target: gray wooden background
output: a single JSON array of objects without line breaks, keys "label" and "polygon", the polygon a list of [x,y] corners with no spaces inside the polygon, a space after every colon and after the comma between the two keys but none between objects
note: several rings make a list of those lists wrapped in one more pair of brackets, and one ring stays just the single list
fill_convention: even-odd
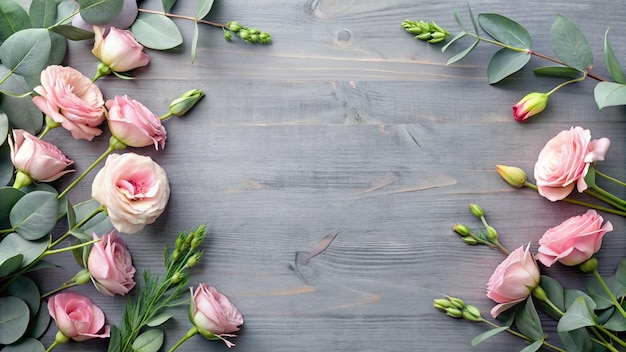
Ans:
[{"label": "gray wooden background", "polygon": [[[167,120],[168,139],[165,150],[129,150],[152,156],[167,170],[173,191],[167,211],[156,223],[137,235],[124,235],[139,271],[147,269],[160,274],[163,245],[173,243],[176,233],[203,223],[210,229],[203,261],[193,272],[192,283],[207,282],[228,295],[244,315],[245,325],[235,342],[237,351],[511,351],[523,349],[525,343],[504,334],[471,349],[469,342],[487,327],[452,319],[432,308],[432,300],[449,293],[477,306],[487,315],[494,303],[485,297],[487,280],[503,256],[497,251],[465,245],[450,228],[457,221],[478,229],[479,222],[466,210],[470,201],[482,205],[492,226],[500,232],[502,244],[510,250],[539,239],[545,230],[586,209],[545,200],[529,190],[513,190],[495,173],[495,164],[522,166],[530,175],[539,151],[557,132],[578,125],[591,130],[593,138],[608,137],[613,141],[606,160],[597,166],[601,171],[625,179],[626,113],[623,108],[597,109],[593,99],[594,80],[572,85],[553,95],[546,110],[527,124],[519,124],[511,117],[511,106],[530,91],[550,91],[560,80],[534,77],[531,69],[548,63],[534,58],[526,69],[496,86],[487,85],[486,64],[496,48],[485,43],[458,64],[445,68],[445,61],[464,45],[442,54],[439,47],[415,40],[399,26],[403,19],[434,20],[455,34],[460,30],[452,15],[455,5],[469,25],[465,1],[443,2],[416,0],[361,1],[351,0],[217,0],[208,18],[220,22],[235,20],[271,33],[275,43],[269,46],[252,46],[241,42],[225,43],[219,29],[201,26],[196,63],[190,64],[191,23],[178,19],[186,43],[171,52],[150,52],[150,66],[132,73],[138,78],[132,82],[106,77],[97,82],[106,96],[129,94],[161,116],[172,99],[192,87],[204,90],[207,96],[188,117]],[[534,50],[550,55],[549,30],[558,13],[572,18],[588,36],[595,54],[595,73],[607,77],[601,40],[610,25],[613,47],[625,64],[626,6],[623,1],[546,1],[472,0],[474,13],[496,12],[524,24],[533,37]],[[107,136],[90,143],[71,140],[65,131],[55,130],[46,137],[76,161],[80,172],[106,148]],[[626,253],[624,219],[606,214],[616,229],[606,237],[599,259],[601,272],[610,275]],[[90,52],[92,42],[71,43],[66,63],[93,77],[97,62]],[[109,321],[118,324],[125,299],[103,297],[89,284],[74,290],[88,295],[105,310]],[[64,267],[44,274],[43,291],[52,289],[79,270],[68,255],[52,258]],[[166,325],[168,349],[190,326],[183,308]],[[558,266],[548,271],[568,287],[582,287],[590,277]],[[327,250],[295,268],[296,253],[311,251],[326,235],[339,233]],[[225,345],[195,337],[184,344],[179,351],[227,350]],[[95,341],[59,346],[55,351],[106,350],[106,343]],[[74,203],[90,197],[91,176],[68,195]],[[181,0],[172,12],[194,15],[195,1]],[[160,1],[145,0],[139,6],[158,10]],[[46,345],[53,341],[54,327],[44,339]],[[554,323],[547,322],[547,329],[556,338]]]}]

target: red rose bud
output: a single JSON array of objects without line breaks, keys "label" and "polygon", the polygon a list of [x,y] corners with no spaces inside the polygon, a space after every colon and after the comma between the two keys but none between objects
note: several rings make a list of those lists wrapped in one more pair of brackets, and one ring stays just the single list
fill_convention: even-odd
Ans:
[{"label": "red rose bud", "polygon": [[513,115],[516,120],[521,122],[524,121],[530,117],[539,113],[544,110],[547,104],[548,100],[548,94],[544,93],[533,92],[525,96],[525,97],[512,107]]}]

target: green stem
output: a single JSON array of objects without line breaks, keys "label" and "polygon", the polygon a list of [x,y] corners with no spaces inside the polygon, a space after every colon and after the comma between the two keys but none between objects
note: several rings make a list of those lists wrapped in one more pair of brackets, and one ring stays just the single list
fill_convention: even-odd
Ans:
[{"label": "green stem", "polygon": [[112,146],[109,146],[105,152],[99,157],[77,178],[69,185],[67,187],[63,192],[59,194],[58,199],[62,198],[76,185],[94,168],[112,152],[115,150]]},{"label": "green stem", "polygon": [[[623,211],[609,208],[586,202],[573,199],[567,197],[561,200],[569,203],[579,205],[598,210],[622,216],[626,216],[626,211]],[[537,186],[529,182],[527,182],[523,185],[536,191],[538,191]]]},{"label": "green stem", "polygon": [[[562,61],[537,52],[535,52],[531,50],[530,52],[532,56],[533,55],[538,57],[555,63],[566,67],[571,67]],[[585,72],[587,76],[598,81],[606,81],[605,79],[589,72]]]},{"label": "green stem", "polygon": [[[529,342],[535,342],[535,341],[528,337],[516,331],[509,328],[508,327],[505,331],[510,334]],[[558,352],[567,352],[567,351],[549,343],[544,340],[542,342],[543,346],[544,346]],[[500,328],[501,326],[485,319],[481,318],[479,321],[484,323],[492,327],[493,328]]]},{"label": "green stem", "polygon": [[578,82],[582,81],[587,77],[587,73],[585,71],[582,76],[568,81],[562,83],[557,86],[547,93],[545,93],[549,96],[556,91],[561,88],[569,84]]},{"label": "green stem", "polygon": [[41,301],[42,300],[56,293],[66,289],[69,288],[79,285],[77,282],[73,282],[69,283],[70,282],[66,281],[61,286],[46,293],[40,296]]},{"label": "green stem", "polygon": [[217,27],[224,28],[226,25],[200,19],[197,19],[193,17],[158,11],[151,10],[140,8],[139,7],[138,11],[152,14],[156,14],[163,15],[168,17],[175,18],[184,19]]},{"label": "green stem", "polygon": [[94,217],[105,210],[104,206],[100,206],[87,216],[75,225],[74,225],[70,231],[68,231],[63,235],[53,242],[48,246],[49,250],[49,251],[71,235],[71,230],[72,230],[76,229],[81,227]]},{"label": "green stem", "polygon": [[503,47],[504,48],[514,51],[519,52],[527,52],[531,53],[530,49],[514,47],[498,41],[487,38],[482,37],[478,35],[469,32],[465,32],[470,36],[473,37],[478,40],[481,41]]},{"label": "green stem", "polygon": [[170,350],[169,348],[168,352],[172,352],[174,351],[187,340],[197,334],[198,334],[198,329],[194,326],[174,345]]},{"label": "green stem", "polygon": [[44,252],[43,256],[46,256],[74,250],[74,249],[78,249],[98,242],[101,240],[99,239],[94,239],[94,240],[83,242],[79,244],[62,248],[60,249],[52,250],[48,250]]},{"label": "green stem", "polygon": [[626,210],[626,201],[616,196],[596,185],[592,185],[591,187],[590,185],[590,190],[595,191],[600,195],[604,197],[606,200],[603,199],[604,201],[617,207],[623,210]]},{"label": "green stem", "polygon": [[[619,338],[619,337],[609,330],[600,325],[595,325],[595,327],[614,341],[618,343],[621,347],[626,347],[626,342]],[[616,349],[612,349],[616,351],[618,350]]]},{"label": "green stem", "polygon": [[621,313],[624,318],[626,318],[626,312],[622,306],[617,300],[613,293],[597,270],[598,269],[594,269],[592,272],[595,278],[596,278],[603,289],[607,294],[616,308]]},{"label": "green stem", "polygon": [[160,117],[159,117],[161,121],[163,121],[172,116],[174,115],[170,112],[168,112],[168,113]]},{"label": "green stem", "polygon": [[51,351],[57,346],[60,344],[59,342],[55,340],[46,350],[46,352],[50,352]]},{"label": "green stem", "polygon": [[626,186],[626,182],[621,181],[617,179],[602,173],[596,169],[595,171],[596,175],[598,175],[606,179],[616,183],[622,186]]}]

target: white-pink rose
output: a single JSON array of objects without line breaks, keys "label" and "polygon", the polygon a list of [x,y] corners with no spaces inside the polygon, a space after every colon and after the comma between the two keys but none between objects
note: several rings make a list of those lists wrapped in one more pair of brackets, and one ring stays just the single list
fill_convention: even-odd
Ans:
[{"label": "white-pink rose", "polygon": [[12,162],[16,169],[26,174],[31,178],[38,181],[45,182],[53,181],[65,174],[73,171],[66,168],[74,162],[69,159],[54,145],[45,141],[41,140],[28,132],[17,128],[13,132],[13,139],[9,134],[8,141],[10,149],[10,157]]},{"label": "white-pink rose", "polygon": [[[132,258],[123,239],[117,236],[116,231],[104,235],[101,240],[93,245],[89,254],[87,265],[90,274],[95,286],[99,292],[110,296],[119,295],[124,295],[130,291],[135,285],[134,276],[136,270],[132,264]],[[97,235],[93,234],[94,241],[98,239]]]},{"label": "white-pink rose", "polygon": [[125,95],[123,96],[115,96],[114,99],[106,101],[106,106],[108,110],[108,124],[112,135],[120,141],[125,144],[132,147],[143,147],[153,144],[156,149],[164,147],[167,136],[166,130],[162,124],[160,118],[153,113],[146,107]]},{"label": "white-pink rose", "polygon": [[55,295],[50,298],[47,305],[50,316],[54,319],[60,333],[66,337],[78,341],[82,341],[93,338],[107,338],[110,334],[108,325],[105,325],[105,316],[102,310],[97,306],[88,298],[80,294],[67,292]]},{"label": "white-pink rose", "polygon": [[104,99],[100,90],[92,81],[74,68],[55,65],[51,65],[41,72],[41,85],[33,89],[40,95],[33,98],[33,102],[42,112],[71,133],[74,138],[90,140],[102,133],[98,126],[104,121]]},{"label": "white-pink rose", "polygon": [[137,42],[131,31],[127,30],[122,30],[111,26],[108,30],[102,27],[94,26],[95,40],[92,52],[99,60],[113,71],[118,72],[125,72],[140,67],[148,65],[149,61],[149,56],[143,52],[143,46]]},{"label": "white-pink rose", "polygon": [[603,236],[614,229],[609,220],[603,224],[603,218],[594,210],[589,209],[585,214],[569,218],[557,226],[547,230],[539,241],[538,253],[535,258],[548,267],[558,261],[565,265],[570,266],[578,265],[591,258],[594,254],[598,252],[601,246]]},{"label": "white-pink rose", "polygon": [[92,197],[106,207],[110,220],[117,231],[129,234],[135,233],[143,229],[146,224],[151,224],[159,217],[166,207],[170,193],[170,189],[166,172],[155,162],[149,157],[131,153],[113,154],[108,156],[104,166],[95,176],[92,186]]},{"label": "white-pink rose", "polygon": [[540,280],[540,272],[537,263],[529,251],[530,244],[526,248],[520,247],[510,253],[504,261],[500,263],[490,278],[487,285],[488,292],[487,297],[498,303],[491,311],[491,315],[495,318],[502,312],[512,307],[527,298],[538,284]]},{"label": "white-pink rose", "polygon": [[225,336],[232,337],[236,335],[223,335],[238,331],[243,324],[243,317],[237,308],[230,302],[228,298],[213,287],[209,286],[204,283],[200,283],[195,291],[190,287],[192,297],[190,307],[189,316],[191,321],[201,334],[208,339],[214,340],[218,338],[222,340],[230,347],[235,345],[223,338]]},{"label": "white-pink rose", "polygon": [[603,160],[610,145],[610,140],[606,138],[591,140],[590,130],[577,127],[562,131],[548,142],[541,151],[534,169],[534,175],[539,194],[552,201],[561,200],[570,194],[576,185],[579,192],[583,192],[588,187],[584,179],[588,171],[590,163]]}]

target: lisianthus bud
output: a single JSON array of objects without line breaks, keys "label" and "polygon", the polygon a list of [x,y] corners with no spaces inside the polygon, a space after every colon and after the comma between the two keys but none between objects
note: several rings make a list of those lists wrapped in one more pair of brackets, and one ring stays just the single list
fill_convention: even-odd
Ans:
[{"label": "lisianthus bud", "polygon": [[496,165],[496,169],[500,176],[510,185],[516,188],[522,188],[526,183],[527,176],[525,172],[521,169],[517,167],[508,166],[500,165]]},{"label": "lisianthus bud", "polygon": [[486,235],[490,240],[495,241],[498,239],[498,234],[497,232],[493,227],[488,225],[487,227],[486,225]]},{"label": "lisianthus bud", "polygon": [[466,243],[470,245],[476,245],[478,244],[478,240],[476,240],[476,238],[467,236],[469,237],[464,237],[463,240]]},{"label": "lisianthus bud", "polygon": [[408,33],[415,34],[417,39],[427,41],[430,43],[437,43],[445,40],[450,34],[446,29],[440,26],[433,22],[406,20],[402,21],[402,26]]},{"label": "lisianthus bud", "polygon": [[463,237],[469,236],[470,235],[470,231],[469,229],[466,225],[462,224],[455,224],[452,229],[457,233]]},{"label": "lisianthus bud", "polygon": [[179,97],[173,100],[170,104],[169,108],[172,115],[183,116],[187,112],[204,96],[204,91],[197,89],[193,89],[186,92]]},{"label": "lisianthus bud", "polygon": [[451,317],[456,318],[461,318],[463,315],[461,310],[453,307],[446,309],[446,314]]},{"label": "lisianthus bud", "polygon": [[530,117],[539,113],[544,110],[547,104],[548,100],[548,94],[544,93],[533,92],[526,95],[525,97],[512,107],[513,115],[516,120],[521,122],[524,121]]},{"label": "lisianthus bud", "polygon": [[435,299],[433,303],[433,306],[437,309],[444,311],[448,308],[452,307],[452,303],[447,299],[442,298],[438,299]]},{"label": "lisianthus bud", "polygon": [[478,205],[473,203],[470,203],[469,207],[472,214],[477,217],[479,218],[484,216],[484,212],[482,208]]}]

